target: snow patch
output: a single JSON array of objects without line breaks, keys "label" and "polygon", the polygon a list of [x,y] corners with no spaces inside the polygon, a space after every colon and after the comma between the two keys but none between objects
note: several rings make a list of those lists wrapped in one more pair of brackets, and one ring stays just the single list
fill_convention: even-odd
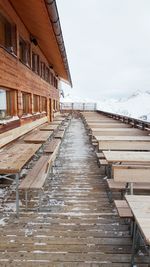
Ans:
[{"label": "snow patch", "polygon": [[5,223],[6,218],[2,218],[1,220],[0,218],[0,226],[5,226],[6,225],[6,221]]}]

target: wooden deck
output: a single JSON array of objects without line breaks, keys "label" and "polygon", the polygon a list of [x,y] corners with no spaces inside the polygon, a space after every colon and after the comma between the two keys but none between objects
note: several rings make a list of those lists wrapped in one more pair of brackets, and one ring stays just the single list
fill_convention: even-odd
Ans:
[{"label": "wooden deck", "polygon": [[[80,119],[73,119],[67,131],[60,149],[60,153],[56,161],[53,176],[49,176],[44,189],[42,203],[42,212],[35,211],[38,199],[36,194],[32,194],[32,199],[30,202],[31,211],[25,212],[24,207],[20,205],[21,209],[20,218],[16,219],[11,213],[6,210],[3,214],[3,222],[1,219],[0,232],[0,266],[31,267],[78,267],[108,267],[130,267],[131,245],[132,243],[128,227],[118,216],[115,207],[109,203],[106,191],[105,182],[98,166],[96,156],[82,122]],[[138,258],[138,267],[148,267],[147,258],[141,252]],[[13,194],[5,198],[6,203],[11,205],[15,200]],[[23,196],[22,194],[22,203],[24,203]],[[4,222],[4,227],[1,223]]]}]

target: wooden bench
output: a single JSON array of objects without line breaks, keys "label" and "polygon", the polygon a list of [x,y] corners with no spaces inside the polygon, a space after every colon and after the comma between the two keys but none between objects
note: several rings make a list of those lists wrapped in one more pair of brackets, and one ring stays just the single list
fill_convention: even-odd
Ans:
[{"label": "wooden bench", "polygon": [[101,152],[97,152],[96,155],[98,159],[105,159],[105,157],[103,153]]},{"label": "wooden bench", "polygon": [[129,206],[126,200],[114,200],[115,205],[119,216],[121,218],[133,218],[133,215]]},{"label": "wooden bench", "polygon": [[54,138],[54,139],[49,142],[45,147],[44,152],[47,153],[54,153],[56,149],[57,150],[58,150],[61,143],[61,140],[57,139]]},{"label": "wooden bench", "polygon": [[100,166],[106,166],[104,167],[108,166],[108,161],[105,159],[99,159],[99,162]]},{"label": "wooden bench", "polygon": [[98,164],[101,169],[102,173],[103,171],[105,175],[109,176],[109,165],[106,159],[103,158],[101,159],[102,158],[98,159]]},{"label": "wooden bench", "polygon": [[59,131],[65,131],[66,130],[66,126],[60,126],[59,129]]},{"label": "wooden bench", "polygon": [[130,188],[130,193],[133,194],[133,189],[137,191],[150,191],[150,166],[138,165],[113,165],[112,170],[114,179],[106,179],[108,188],[109,189],[108,194],[110,202],[112,202],[112,192],[121,192],[122,198],[128,188],[129,190]]},{"label": "wooden bench", "polygon": [[150,166],[138,165],[113,165],[112,168],[114,180],[116,182],[122,182],[129,183],[130,185],[130,191],[132,195],[133,193],[134,182],[135,183],[140,183],[145,184],[146,182],[146,186],[150,191]]},{"label": "wooden bench", "polygon": [[66,131],[58,131],[54,136],[54,137],[59,139],[63,139],[65,132]]},{"label": "wooden bench", "polygon": [[8,131],[1,134],[0,135],[0,148],[15,140],[29,132],[43,124],[47,122],[48,120],[48,118],[46,117],[39,119],[30,123],[28,123],[19,127],[16,128]]},{"label": "wooden bench", "polygon": [[[46,155],[42,155],[40,159],[38,160],[34,166],[29,172],[25,178],[21,182],[19,186],[19,190],[25,191],[25,198],[26,208],[27,210],[28,201],[28,197],[27,195],[28,191],[39,190],[39,192],[41,192],[46,179],[49,172],[49,170],[53,163],[53,154],[49,155],[45,154]],[[41,202],[41,199],[40,200]]]}]

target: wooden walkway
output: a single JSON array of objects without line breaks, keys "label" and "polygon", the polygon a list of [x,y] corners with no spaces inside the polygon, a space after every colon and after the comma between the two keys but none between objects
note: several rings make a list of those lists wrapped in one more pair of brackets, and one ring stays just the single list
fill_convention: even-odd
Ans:
[{"label": "wooden walkway", "polygon": [[[106,193],[105,182],[98,166],[96,156],[91,145],[83,124],[80,119],[72,119],[61,147],[60,153],[57,159],[53,177],[48,178],[43,194],[42,205],[42,211],[40,212],[21,210],[20,219],[16,219],[9,213],[5,213],[4,226],[0,225],[0,266],[9,266],[36,267],[40,266],[45,267],[104,267],[129,267],[131,254],[131,240],[128,227],[118,216],[113,204],[111,206]],[[137,267],[149,267],[146,263],[147,259],[141,252],[138,258],[139,263]],[[34,208],[39,200],[35,194],[32,202],[31,200],[30,208]],[[9,202],[14,199],[8,199]]]}]

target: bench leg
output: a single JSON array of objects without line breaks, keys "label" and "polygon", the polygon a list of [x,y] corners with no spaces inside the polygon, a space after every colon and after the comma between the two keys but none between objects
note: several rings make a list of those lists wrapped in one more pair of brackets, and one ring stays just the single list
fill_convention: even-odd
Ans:
[{"label": "bench leg", "polygon": [[112,203],[113,201],[112,191],[110,190],[108,190],[107,193],[109,201],[109,203]]},{"label": "bench leg", "polygon": [[53,173],[54,166],[52,164],[51,169],[51,175],[53,175],[54,171]]},{"label": "bench leg", "polygon": [[27,212],[28,202],[28,193],[26,189],[25,194],[25,204],[26,210]]},{"label": "bench leg", "polygon": [[42,190],[40,190],[39,193],[39,211],[41,211],[42,203]]},{"label": "bench leg", "polygon": [[111,165],[109,163],[106,167],[106,174],[108,178],[109,179],[110,179],[112,175],[111,172]]},{"label": "bench leg", "polygon": [[16,179],[16,215],[18,219],[19,216],[19,192],[18,188],[19,184],[19,173],[17,173],[16,176],[15,181]]}]

